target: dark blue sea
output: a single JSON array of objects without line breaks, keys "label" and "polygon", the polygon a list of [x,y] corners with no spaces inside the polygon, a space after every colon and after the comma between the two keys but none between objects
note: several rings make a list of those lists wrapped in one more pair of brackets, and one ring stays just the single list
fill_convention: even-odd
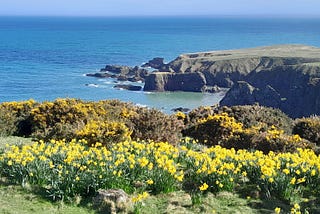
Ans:
[{"label": "dark blue sea", "polygon": [[302,44],[320,47],[320,19],[276,18],[250,18],[180,17],[100,18],[42,17],[0,17],[0,102],[25,100],[31,98],[38,101],[53,100],[59,97],[81,98],[87,100],[116,99],[159,108],[167,112],[172,108],[181,106],[192,108],[202,105],[211,105],[219,102],[223,94],[209,94],[174,92],[170,93],[155,93],[135,92],[113,89],[114,83],[112,79],[98,79],[84,76],[84,74],[96,72],[107,64],[139,65],[154,57],[164,57],[167,62],[184,53],[228,49],[244,48],[277,44]]}]

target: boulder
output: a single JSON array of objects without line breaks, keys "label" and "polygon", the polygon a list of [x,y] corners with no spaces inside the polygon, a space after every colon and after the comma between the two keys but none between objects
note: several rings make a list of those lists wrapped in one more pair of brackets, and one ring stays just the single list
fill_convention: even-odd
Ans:
[{"label": "boulder", "polygon": [[188,112],[191,110],[189,108],[177,107],[179,108],[175,108],[171,109],[171,111],[176,112]]},{"label": "boulder", "polygon": [[155,57],[157,58],[154,58],[141,66],[142,67],[150,67],[155,69],[159,69],[163,67],[164,65],[165,67],[164,58],[159,57]]},{"label": "boulder", "polygon": [[121,212],[123,213],[127,213],[128,209],[131,205],[130,199],[129,197],[123,190],[119,189],[111,189],[107,190],[101,189],[102,190],[98,190],[98,194],[93,198],[93,205],[98,208],[98,210],[102,213],[109,213],[113,214]]},{"label": "boulder", "polygon": [[86,74],[86,76],[92,77],[103,78],[107,78],[112,76],[112,75],[108,73],[100,72],[101,73]]},{"label": "boulder", "polygon": [[118,84],[114,86],[114,88],[121,89],[123,89],[133,91],[138,91],[142,90],[142,86],[131,85],[129,84],[130,85],[122,84]]},{"label": "boulder", "polygon": [[130,67],[129,66],[115,65],[106,65],[105,68],[101,69],[101,71],[106,71],[111,72],[117,74],[123,74],[125,75],[129,73],[130,69]]}]

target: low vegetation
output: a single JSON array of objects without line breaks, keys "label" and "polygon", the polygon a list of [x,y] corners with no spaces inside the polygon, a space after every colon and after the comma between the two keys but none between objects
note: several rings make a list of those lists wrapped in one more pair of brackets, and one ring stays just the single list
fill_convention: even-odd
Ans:
[{"label": "low vegetation", "polygon": [[[320,175],[320,158],[318,154],[319,136],[319,117],[312,117],[293,120],[277,110],[256,106],[248,106],[227,108],[201,107],[186,114],[179,112],[173,115],[166,115],[157,110],[138,107],[131,104],[118,101],[107,101],[91,102],[73,99],[59,99],[53,102],[38,103],[34,101],[4,103],[0,105],[0,131],[1,135],[0,142],[0,193],[13,184],[13,194],[24,195],[36,194],[37,200],[53,201],[54,210],[60,210],[54,205],[62,202],[67,203],[67,209],[92,210],[89,212],[100,212],[100,208],[95,208],[91,201],[100,189],[122,189],[128,194],[132,203],[125,211],[135,213],[147,213],[152,210],[156,213],[180,213],[202,213],[214,212],[221,213],[273,213],[319,213]],[[23,186],[23,191],[17,190],[17,185]],[[227,209],[224,203],[233,208]],[[4,207],[5,212],[11,213]],[[12,137],[14,135],[24,138]]]}]

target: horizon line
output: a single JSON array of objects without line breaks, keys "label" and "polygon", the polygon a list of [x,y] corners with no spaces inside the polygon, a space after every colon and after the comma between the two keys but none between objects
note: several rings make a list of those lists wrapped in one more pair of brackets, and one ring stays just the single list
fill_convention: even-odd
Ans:
[{"label": "horizon line", "polygon": [[81,15],[79,14],[75,15],[67,14],[69,15],[55,14],[44,15],[40,14],[0,14],[0,17],[32,17],[37,18],[35,17],[44,18],[271,18],[269,19],[276,18],[300,18],[305,19],[316,18],[320,18],[320,14],[304,14],[306,15],[298,14],[214,14],[216,15],[208,14],[190,14],[180,15],[182,14],[176,15],[163,15],[165,14],[159,15],[151,15],[147,14],[137,15]]}]

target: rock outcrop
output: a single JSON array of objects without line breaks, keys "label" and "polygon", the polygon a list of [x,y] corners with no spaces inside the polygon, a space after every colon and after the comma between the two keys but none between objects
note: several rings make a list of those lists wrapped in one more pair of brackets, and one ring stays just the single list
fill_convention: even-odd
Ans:
[{"label": "rock outcrop", "polygon": [[154,58],[141,66],[142,67],[150,67],[156,69],[161,72],[162,72],[170,71],[170,69],[169,65],[164,63],[164,58],[159,57],[155,57],[157,58]]},{"label": "rock outcrop", "polygon": [[144,81],[145,78],[148,74],[149,73],[147,69],[141,68],[137,66],[133,67],[128,66],[116,65],[106,65],[105,68],[100,69],[100,72],[91,74],[86,74],[86,76],[88,76],[100,78],[114,78],[120,81],[132,81],[130,82]]},{"label": "rock outcrop", "polygon": [[320,48],[300,45],[281,45],[275,46],[247,49],[209,52],[204,53],[186,54],[180,56],[166,65],[175,72],[159,72],[153,73],[146,77],[144,90],[149,91],[188,91],[201,92],[214,87],[221,88],[231,88],[220,103],[220,105],[232,106],[233,105],[244,105],[258,103],[262,105],[280,109],[292,117],[308,116],[312,114],[320,114]]},{"label": "rock outcrop", "polygon": [[[295,118],[297,117],[308,116],[312,114],[320,114],[320,66],[316,63],[309,64],[305,64],[288,66],[278,66],[271,69],[268,69],[257,72],[253,72],[245,78],[245,82],[237,83],[232,87],[221,101],[219,105],[224,105],[228,106],[258,103],[261,105],[270,107],[279,108],[290,116]],[[243,85],[245,84],[250,85],[252,91],[249,95],[244,92],[239,85]]]}]

